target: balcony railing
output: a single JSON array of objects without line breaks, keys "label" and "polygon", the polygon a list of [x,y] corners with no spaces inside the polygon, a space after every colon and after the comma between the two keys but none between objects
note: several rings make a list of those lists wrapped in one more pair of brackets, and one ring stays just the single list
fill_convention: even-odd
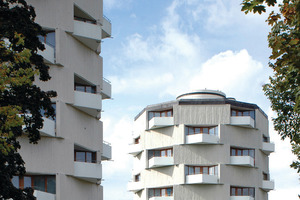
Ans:
[{"label": "balcony railing", "polygon": [[45,63],[50,64],[55,64],[55,47],[52,46],[46,43],[42,42],[44,44],[45,48],[43,51],[39,50],[38,53],[39,55],[43,56]]},{"label": "balcony railing", "polygon": [[97,117],[102,108],[102,98],[100,94],[95,94],[77,91],[74,91],[74,102],[73,106],[82,111],[94,117]]},{"label": "balcony railing", "polygon": [[141,181],[135,182],[132,181],[128,183],[127,187],[128,191],[135,192],[137,192],[143,189],[143,187]]},{"label": "balcony railing", "polygon": [[149,122],[149,129],[153,129],[165,127],[172,126],[174,125],[174,121],[173,117],[153,117]]},{"label": "balcony railing", "polygon": [[195,134],[191,135],[186,135],[186,144],[218,144],[219,142],[219,137],[217,135],[203,134]]},{"label": "balcony railing", "polygon": [[34,190],[34,191],[33,195],[35,196],[37,200],[55,200],[56,198],[55,199],[55,194],[53,194],[37,190]]},{"label": "balcony railing", "polygon": [[231,165],[235,165],[249,167],[254,167],[254,158],[253,158],[250,156],[231,156]]},{"label": "balcony railing", "polygon": [[103,77],[102,88],[101,92],[102,98],[103,99],[110,99],[111,97],[112,90],[111,83],[111,82]]},{"label": "balcony railing", "polygon": [[143,151],[142,148],[141,144],[130,144],[129,147],[129,152],[128,153],[134,156],[135,156],[142,152]]},{"label": "balcony railing", "polygon": [[230,124],[236,126],[238,126],[250,128],[255,128],[255,120],[250,116],[231,116]]},{"label": "balcony railing", "polygon": [[149,159],[149,168],[161,167],[174,165],[174,158],[172,157],[151,157],[153,158]]},{"label": "balcony railing", "polygon": [[275,151],[275,144],[274,143],[264,142],[262,144],[262,150],[265,154],[269,155],[271,153]]},{"label": "balcony railing", "polygon": [[43,122],[43,127],[44,128],[40,129],[40,134],[43,136],[54,137],[56,136],[55,131],[55,121],[52,120],[45,117],[43,117],[44,123]]},{"label": "balcony railing", "polygon": [[172,196],[166,196],[164,197],[152,197],[148,199],[150,200],[174,200],[174,197]]},{"label": "balcony railing", "polygon": [[273,180],[263,180],[262,185],[262,189],[268,192],[268,191],[273,190],[274,190],[274,185],[275,185]]},{"label": "balcony railing", "polygon": [[103,15],[103,19],[102,30],[102,39],[106,38],[111,37],[111,30],[112,30],[111,26],[111,22],[107,17]]},{"label": "balcony railing", "polygon": [[230,200],[254,200],[254,198],[250,196],[232,196],[231,195]]},{"label": "balcony railing", "polygon": [[218,177],[217,175],[203,174],[195,174],[191,175],[187,175],[186,178],[186,184],[218,184]]},{"label": "balcony railing", "polygon": [[95,163],[77,162],[75,160],[74,165],[74,177],[91,182],[96,183],[102,178],[102,165],[100,164]]},{"label": "balcony railing", "polygon": [[101,157],[101,160],[111,160],[112,156],[112,149],[111,144],[105,141],[103,141],[103,149]]}]

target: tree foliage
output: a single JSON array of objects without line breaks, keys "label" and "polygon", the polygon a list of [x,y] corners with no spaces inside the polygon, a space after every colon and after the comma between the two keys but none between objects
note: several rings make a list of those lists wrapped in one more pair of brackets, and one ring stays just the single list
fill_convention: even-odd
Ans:
[{"label": "tree foliage", "polygon": [[279,13],[271,11],[267,20],[266,20],[271,27],[271,30],[268,36],[269,47],[272,49],[269,66],[272,68],[274,73],[270,80],[269,84],[264,85],[263,90],[271,102],[272,109],[277,113],[277,117],[273,119],[275,129],[283,139],[289,138],[292,148],[292,152],[296,155],[298,160],[293,162],[290,166],[296,169],[299,174],[300,172],[300,122],[300,0],[283,0],[280,5],[276,0],[244,0],[242,4],[242,10],[246,13],[250,12],[259,13],[266,12],[266,6],[273,6],[278,5],[279,9]]},{"label": "tree foliage", "polygon": [[38,40],[38,35],[44,35],[42,28],[34,22],[35,14],[33,7],[29,6],[24,0],[0,0],[0,74],[1,78],[0,83],[0,199],[12,199],[29,200],[34,199],[32,188],[15,188],[11,182],[12,176],[21,176],[26,173],[23,160],[18,152],[20,145],[17,139],[26,132],[30,142],[35,143],[40,139],[39,129],[43,128],[43,121],[41,113],[41,109],[45,110],[45,115],[55,117],[50,98],[56,96],[56,92],[50,91],[46,92],[41,90],[38,86],[34,85],[34,81],[36,77],[43,81],[48,81],[50,77],[48,72],[49,68],[44,62],[42,56],[37,54],[38,50],[44,50],[44,45]]}]

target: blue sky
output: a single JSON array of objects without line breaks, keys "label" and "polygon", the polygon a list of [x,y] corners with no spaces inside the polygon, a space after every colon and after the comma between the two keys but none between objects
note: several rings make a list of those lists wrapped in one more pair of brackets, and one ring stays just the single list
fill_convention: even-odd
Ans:
[{"label": "blue sky", "polygon": [[[112,39],[105,39],[102,43],[102,56],[104,60],[104,76],[112,82],[113,100],[105,100],[103,104],[104,140],[112,143],[113,151],[113,161],[103,162],[103,172],[104,200],[132,200],[132,194],[126,190],[127,183],[131,178],[132,159],[127,153],[132,133],[134,117],[147,105],[173,100],[180,94],[196,89],[213,89],[220,90],[240,101],[255,103],[259,105],[271,118],[274,114],[267,99],[263,94],[261,87],[266,83],[271,72],[267,65],[270,52],[267,42],[267,36],[269,28],[265,23],[266,15],[246,15],[240,11],[240,0],[125,0],[104,0],[104,13],[112,22]],[[291,154],[289,143],[281,141],[270,123],[270,132],[271,140],[275,142],[276,152],[270,155],[270,165],[271,179],[275,179],[275,190],[269,193],[269,200],[277,200],[281,199],[298,200],[297,194],[300,190],[298,176],[294,170],[288,167],[294,158]]]}]

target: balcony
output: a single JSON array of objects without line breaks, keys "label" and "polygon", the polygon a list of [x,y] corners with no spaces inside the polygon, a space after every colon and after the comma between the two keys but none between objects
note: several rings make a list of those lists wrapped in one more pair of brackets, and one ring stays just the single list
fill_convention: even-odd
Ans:
[{"label": "balcony", "polygon": [[174,200],[174,197],[172,196],[167,196],[165,197],[152,197],[148,199],[150,200]]},{"label": "balcony", "polygon": [[273,152],[274,152],[275,148],[275,144],[273,143],[263,142],[262,145],[262,149],[261,149],[264,153],[268,155]]},{"label": "balcony", "polygon": [[172,157],[151,157],[153,158],[149,159],[149,168],[162,167],[166,166],[170,166],[174,165],[174,158]]},{"label": "balcony", "polygon": [[74,176],[77,178],[94,183],[97,183],[102,177],[102,165],[100,164],[92,163],[80,162],[76,162],[75,160],[74,165]]},{"label": "balcony", "polygon": [[103,149],[101,157],[101,160],[111,160],[112,156],[111,144],[107,142],[104,141],[103,144]]},{"label": "balcony", "polygon": [[101,26],[88,22],[76,20],[74,20],[74,27],[73,36],[84,44],[91,49],[95,51],[96,51],[102,38],[101,33]]},{"label": "balcony", "polygon": [[111,90],[112,92],[111,82],[103,77],[102,89],[101,91],[102,99],[110,99],[111,97],[111,92],[112,94]]},{"label": "balcony", "polygon": [[250,196],[232,196],[231,195],[230,200],[254,200],[254,198]]},{"label": "balcony", "polygon": [[204,174],[195,174],[191,175],[187,175],[186,178],[186,184],[218,184],[218,176],[214,175]]},{"label": "balcony", "polygon": [[140,181],[138,182],[129,182],[127,186],[128,191],[135,192],[137,192],[143,189],[142,184]]},{"label": "balcony", "polygon": [[44,44],[45,48],[43,51],[39,50],[38,53],[39,55],[43,56],[44,60],[45,63],[48,64],[55,64],[55,49],[52,45],[51,47],[50,45],[43,42],[42,43]]},{"label": "balcony", "polygon": [[261,187],[263,190],[267,192],[271,190],[274,190],[274,184],[275,186],[274,181],[270,180],[263,180],[262,185],[262,187]]},{"label": "balcony", "polygon": [[253,118],[249,116],[231,116],[231,119],[230,124],[234,126],[239,126],[249,128],[255,128],[255,122]]},{"label": "balcony", "polygon": [[172,126],[174,125],[173,118],[174,117],[153,117],[149,122],[149,129],[153,129],[165,127]]},{"label": "balcony", "polygon": [[34,191],[33,195],[35,196],[37,200],[55,200],[55,194],[45,192],[37,190],[34,190]]},{"label": "balcony", "polygon": [[103,16],[103,20],[102,31],[102,39],[106,38],[111,37],[111,32],[112,28],[111,27],[111,23],[109,19],[105,16]]},{"label": "balcony", "polygon": [[52,120],[47,118],[43,117],[44,122],[43,123],[43,128],[41,129],[40,130],[41,137],[42,136],[55,137],[56,136],[55,131],[55,121]]},{"label": "balcony", "polygon": [[135,156],[142,152],[143,151],[142,148],[141,144],[130,144],[129,147],[129,154],[130,154],[134,156]]},{"label": "balcony", "polygon": [[254,158],[253,158],[250,156],[231,156],[231,165],[235,165],[249,167],[254,167]]},{"label": "balcony", "polygon": [[94,117],[97,117],[102,108],[102,99],[101,95],[97,94],[87,93],[86,92],[74,91],[74,102],[73,106],[86,113]]},{"label": "balcony", "polygon": [[194,134],[192,135],[187,135],[186,138],[186,144],[218,144],[219,142],[219,137],[215,135],[205,134]]}]

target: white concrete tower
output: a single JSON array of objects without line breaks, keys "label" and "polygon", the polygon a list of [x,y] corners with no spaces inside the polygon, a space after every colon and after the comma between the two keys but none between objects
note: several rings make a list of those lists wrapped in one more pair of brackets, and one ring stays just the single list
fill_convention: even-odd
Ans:
[{"label": "white concrete tower", "polygon": [[219,91],[209,90],[199,90],[178,96],[175,101],[167,102],[148,106],[135,117],[135,127],[133,141],[130,147],[130,152],[134,157],[134,167],[132,173],[132,179],[128,185],[128,190],[133,191],[135,200],[253,200],[268,200],[268,192],[274,188],[274,182],[269,179],[269,154],[274,151],[274,144],[269,141],[268,119],[266,114],[255,104],[237,101],[233,98],[226,98],[225,94]]},{"label": "white concrete tower", "polygon": [[91,0],[87,1],[77,0],[25,0],[34,7],[37,15],[36,22],[40,24],[47,33],[46,37],[40,37],[46,48],[43,52],[39,52],[50,67],[51,80],[47,82],[35,82],[44,90],[55,90],[58,95],[52,101],[56,111],[56,120],[44,118],[44,126],[41,132],[42,137],[37,145],[29,144],[26,137],[21,138],[21,155],[25,162],[27,173],[24,177],[14,177],[13,181],[16,186],[23,188],[31,185],[38,200],[103,200],[103,189],[101,185],[102,169],[101,161],[111,159],[111,146],[103,141],[103,126],[101,120],[102,100],[111,98],[111,87],[110,82],[103,78],[103,61],[100,55],[101,49],[101,40],[111,36],[111,22],[103,16],[103,0]]}]

